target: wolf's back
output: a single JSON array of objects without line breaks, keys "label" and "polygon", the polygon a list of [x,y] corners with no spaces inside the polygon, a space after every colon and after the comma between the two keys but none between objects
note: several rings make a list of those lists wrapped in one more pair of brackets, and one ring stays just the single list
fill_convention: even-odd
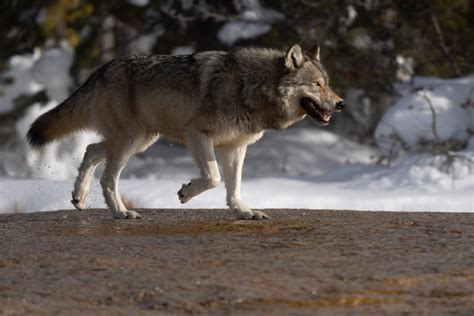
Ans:
[{"label": "wolf's back", "polygon": [[43,114],[34,121],[27,134],[27,138],[30,145],[37,148],[41,147],[50,142],[65,136],[75,131],[87,128],[90,106],[87,105],[91,102],[93,91],[100,80],[105,67],[105,65],[94,72],[81,87],[76,90],[72,95],[57,106],[49,111]]}]

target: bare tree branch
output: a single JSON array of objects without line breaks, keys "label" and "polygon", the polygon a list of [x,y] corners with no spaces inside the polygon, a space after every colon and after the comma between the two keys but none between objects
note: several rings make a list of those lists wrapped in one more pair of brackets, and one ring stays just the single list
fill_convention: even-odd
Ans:
[{"label": "bare tree branch", "polygon": [[431,128],[436,142],[439,143],[441,140],[437,131],[436,125],[437,127],[436,120],[437,122],[437,117],[434,106],[431,100],[427,94],[425,89],[425,91],[423,91],[422,95],[427,102],[429,106],[432,116]]},{"label": "bare tree branch", "polygon": [[431,21],[434,27],[439,42],[439,46],[445,58],[446,58],[453,70],[453,73],[458,77],[462,74],[459,67],[452,57],[447,46],[440,26],[436,15],[433,8],[431,8]]}]

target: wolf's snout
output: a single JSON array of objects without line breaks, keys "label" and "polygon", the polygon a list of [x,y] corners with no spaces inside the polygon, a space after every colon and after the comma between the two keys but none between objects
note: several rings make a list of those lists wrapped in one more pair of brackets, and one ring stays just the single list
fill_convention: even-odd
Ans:
[{"label": "wolf's snout", "polygon": [[332,114],[333,113],[314,101],[314,100],[308,97],[304,97],[300,99],[300,105],[311,118],[317,122],[321,124],[326,125],[328,124]]},{"label": "wolf's snout", "polygon": [[341,100],[342,101],[337,102],[335,106],[336,108],[336,110],[340,111],[344,109],[346,106],[346,105],[345,101]]}]

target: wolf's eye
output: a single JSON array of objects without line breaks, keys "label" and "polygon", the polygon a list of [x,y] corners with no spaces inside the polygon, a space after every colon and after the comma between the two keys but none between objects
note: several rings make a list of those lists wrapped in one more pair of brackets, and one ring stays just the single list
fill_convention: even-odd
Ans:
[{"label": "wolf's eye", "polygon": [[316,81],[315,84],[316,86],[321,87],[321,85],[319,81]]}]

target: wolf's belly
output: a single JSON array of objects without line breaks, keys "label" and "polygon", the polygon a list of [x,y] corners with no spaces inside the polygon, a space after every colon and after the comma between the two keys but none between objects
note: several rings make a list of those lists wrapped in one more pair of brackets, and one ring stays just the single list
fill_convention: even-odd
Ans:
[{"label": "wolf's belly", "polygon": [[213,135],[213,142],[215,147],[224,146],[239,146],[248,145],[254,143],[260,139],[263,135],[265,131],[257,132],[259,133],[247,134],[243,133],[240,131],[237,130],[233,131],[228,131],[224,133]]}]

